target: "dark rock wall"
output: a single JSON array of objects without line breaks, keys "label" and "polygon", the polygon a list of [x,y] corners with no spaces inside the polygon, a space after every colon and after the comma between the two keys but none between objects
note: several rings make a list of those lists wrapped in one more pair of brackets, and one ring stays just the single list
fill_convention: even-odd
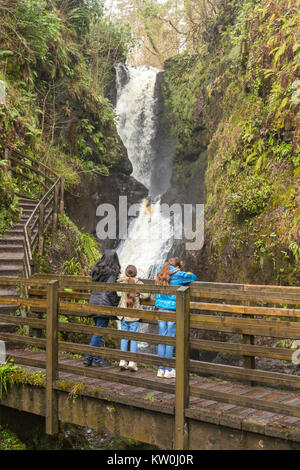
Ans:
[{"label": "dark rock wall", "polygon": [[[82,175],[81,182],[76,188],[73,193],[67,193],[65,198],[66,202],[66,211],[69,217],[76,223],[78,227],[91,234],[96,234],[96,227],[100,217],[96,216],[97,207],[101,204],[109,203],[115,207],[118,217],[119,208],[119,196],[127,196],[127,201],[129,206],[143,199],[147,194],[147,190],[143,185],[139,183],[132,177],[122,173],[113,173],[109,176],[98,176]],[[116,248],[118,244],[118,240],[104,240],[101,243],[103,249],[112,248]]]},{"label": "dark rock wall", "polygon": [[152,165],[150,192],[152,196],[163,195],[170,188],[172,175],[173,162],[173,158],[176,148],[176,140],[172,133],[165,106],[162,88],[163,82],[163,72],[158,72],[155,87],[155,107],[156,131],[155,138],[152,144],[154,150],[153,155],[154,155]]}]

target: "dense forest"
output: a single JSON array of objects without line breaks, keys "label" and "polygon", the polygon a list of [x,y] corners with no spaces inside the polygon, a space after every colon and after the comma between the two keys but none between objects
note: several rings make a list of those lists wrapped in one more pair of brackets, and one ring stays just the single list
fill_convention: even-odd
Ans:
[{"label": "dense forest", "polygon": [[[128,25],[108,20],[103,15],[103,7],[98,1],[70,0],[58,1],[46,0],[1,0],[0,5],[0,78],[6,86],[6,104],[0,107],[1,146],[3,151],[6,143],[11,143],[18,149],[41,161],[65,178],[66,189],[70,190],[79,183],[81,174],[108,174],[110,169],[120,164],[124,154],[116,131],[114,110],[106,96],[106,90],[114,76],[113,64],[124,61],[134,42]],[[86,255],[90,260],[89,265],[94,262],[98,252],[95,241],[86,235],[82,238],[79,231],[66,216],[61,222],[62,232],[58,235],[57,244],[50,255],[61,267],[66,261],[66,272],[82,270],[86,263]],[[24,184],[0,172],[0,234],[15,223],[19,215],[16,193],[19,185]],[[42,269],[50,269],[46,259],[40,260]],[[73,242],[68,248],[66,241],[70,236]],[[33,190],[28,184],[27,193]]]}]

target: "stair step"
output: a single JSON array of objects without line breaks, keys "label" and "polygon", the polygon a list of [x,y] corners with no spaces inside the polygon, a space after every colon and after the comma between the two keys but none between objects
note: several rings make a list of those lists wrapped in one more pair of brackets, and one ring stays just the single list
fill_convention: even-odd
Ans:
[{"label": "stair step", "polygon": [[22,264],[19,268],[19,266],[14,266],[0,265],[0,276],[11,277],[17,277],[20,273],[22,269]]},{"label": "stair step", "polygon": [[21,251],[21,253],[11,252],[0,252],[0,263],[2,264],[3,262],[11,264],[11,263],[16,262],[21,262],[23,259],[24,255]]},{"label": "stair step", "polygon": [[16,228],[18,229],[13,228],[10,230],[8,230],[5,234],[6,237],[11,237],[9,236],[16,237],[21,237],[19,236],[23,235],[24,231],[22,228]]},{"label": "stair step", "polygon": [[[0,332],[5,333],[15,333],[18,329],[18,327],[19,326],[8,323],[1,322],[0,325]],[[7,342],[5,342],[6,344],[6,349],[7,347]]]},{"label": "stair step", "polygon": [[14,238],[19,237],[17,238],[22,237],[22,239],[24,238],[23,233],[24,233],[23,230],[17,231],[13,230],[6,233],[7,238],[8,237],[12,236]]},{"label": "stair step", "polygon": [[23,207],[27,207],[31,208],[32,207],[36,207],[37,203],[29,201],[19,201],[19,206]]},{"label": "stair step", "polygon": [[26,214],[30,214],[34,211],[33,210],[26,208],[25,207],[22,211],[22,215]]},{"label": "stair step", "polygon": [[0,305],[0,314],[5,315],[15,314],[15,312],[18,307],[13,305]]},{"label": "stair step", "polygon": [[20,257],[21,258],[13,259],[15,258],[9,259],[11,258],[0,259],[0,265],[1,269],[4,269],[6,266],[9,270],[13,265],[16,269],[20,266],[18,265],[22,265],[23,256],[22,258]]},{"label": "stair step", "polygon": [[1,297],[8,297],[6,296],[15,297],[19,297],[19,294],[17,292],[15,287],[13,286],[7,286],[4,288],[0,288],[0,299],[1,301]]},{"label": "stair step", "polygon": [[22,246],[23,248],[23,243],[24,237],[22,236],[17,236],[11,237],[5,236],[0,239],[1,244],[9,245]]},{"label": "stair step", "polygon": [[27,211],[31,213],[33,212],[36,207],[37,206],[21,206],[22,211],[23,215],[26,210],[27,213]]},{"label": "stair step", "polygon": [[23,228],[14,228],[12,229],[7,232],[6,233],[10,235],[18,235],[23,234]]},{"label": "stair step", "polygon": [[19,246],[18,245],[8,244],[2,244],[1,238],[0,241],[0,258],[2,253],[10,253],[8,252],[17,253],[23,253],[24,250],[23,245],[23,244]]},{"label": "stair step", "polygon": [[19,203],[21,202],[36,203],[36,205],[39,201],[36,199],[29,198],[21,196],[18,197]]},{"label": "stair step", "polygon": [[23,210],[21,216],[20,216],[21,218],[26,217],[27,219],[32,216],[33,211],[31,209],[30,211],[26,209],[27,210]]}]

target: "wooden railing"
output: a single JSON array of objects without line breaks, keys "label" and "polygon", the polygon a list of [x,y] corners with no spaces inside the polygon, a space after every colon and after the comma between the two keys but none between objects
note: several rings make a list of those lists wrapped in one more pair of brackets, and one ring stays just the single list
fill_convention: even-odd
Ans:
[{"label": "wooden railing", "polygon": [[35,192],[28,195],[26,191],[20,195],[27,197],[37,197],[39,201],[26,223],[24,227],[24,259],[23,263],[24,277],[29,278],[33,273],[33,252],[38,247],[39,253],[43,254],[44,242],[44,234],[52,224],[52,235],[54,235],[57,224],[58,212],[63,216],[64,208],[64,178],[60,176],[44,164],[27,155],[22,153],[9,144],[5,147],[4,157],[7,162],[6,171],[10,171],[18,178],[27,182],[28,186],[31,184],[35,186]]},{"label": "wooden railing", "polygon": [[[55,433],[58,428],[57,405],[58,375],[59,371],[175,394],[175,449],[183,449],[187,447],[188,434],[186,420],[192,417],[193,412],[189,407],[190,397],[197,397],[296,417],[300,417],[300,407],[292,404],[287,404],[206,389],[193,385],[190,379],[190,373],[209,376],[222,377],[231,380],[300,390],[300,377],[296,375],[249,368],[247,363],[237,366],[206,362],[190,358],[190,350],[212,351],[252,358],[259,357],[291,361],[296,350],[265,344],[234,343],[227,338],[218,340],[192,338],[191,333],[199,330],[261,337],[300,340],[300,287],[266,286],[196,282],[186,287],[157,286],[150,283],[137,285],[94,283],[83,277],[38,275],[28,280],[21,280],[21,284],[29,288],[30,298],[1,297],[0,303],[33,308],[45,314],[42,319],[0,315],[0,320],[47,331],[44,339],[7,333],[0,333],[0,339],[46,349],[46,361],[16,357],[17,363],[46,369],[47,378],[46,425],[48,434]],[[71,353],[97,355],[110,360],[132,360],[141,364],[176,368],[176,385],[160,381],[125,375],[100,368],[87,368],[58,363],[58,351]],[[176,313],[153,310],[131,309],[86,304],[92,289],[97,290],[145,292],[176,295],[177,301]],[[96,334],[104,337],[122,338],[155,344],[176,345],[176,359],[163,359],[153,354],[124,352],[104,346],[97,348],[68,341],[58,341],[58,331],[73,333]],[[140,318],[145,322],[157,322],[157,320],[176,321],[176,338],[147,333],[122,331],[112,328],[101,328],[84,324],[69,322],[74,317],[86,317],[91,314],[112,315]],[[11,285],[14,281],[8,278],[0,278],[0,285]],[[67,317],[68,321],[59,321],[59,314]],[[148,305],[153,305],[153,300],[143,302]]]}]

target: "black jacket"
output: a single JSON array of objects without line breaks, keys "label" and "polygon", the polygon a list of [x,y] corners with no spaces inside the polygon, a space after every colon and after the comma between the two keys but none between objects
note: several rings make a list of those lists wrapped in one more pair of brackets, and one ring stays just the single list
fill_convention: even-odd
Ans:
[{"label": "black jacket", "polygon": [[[91,292],[89,304],[93,305],[114,306],[118,306],[119,300],[116,292],[108,291],[95,290]],[[90,317],[99,318],[105,318],[114,319],[117,317],[113,315],[110,316],[104,315],[89,314]],[[111,274],[105,282],[113,283],[117,281],[118,275]]]}]

